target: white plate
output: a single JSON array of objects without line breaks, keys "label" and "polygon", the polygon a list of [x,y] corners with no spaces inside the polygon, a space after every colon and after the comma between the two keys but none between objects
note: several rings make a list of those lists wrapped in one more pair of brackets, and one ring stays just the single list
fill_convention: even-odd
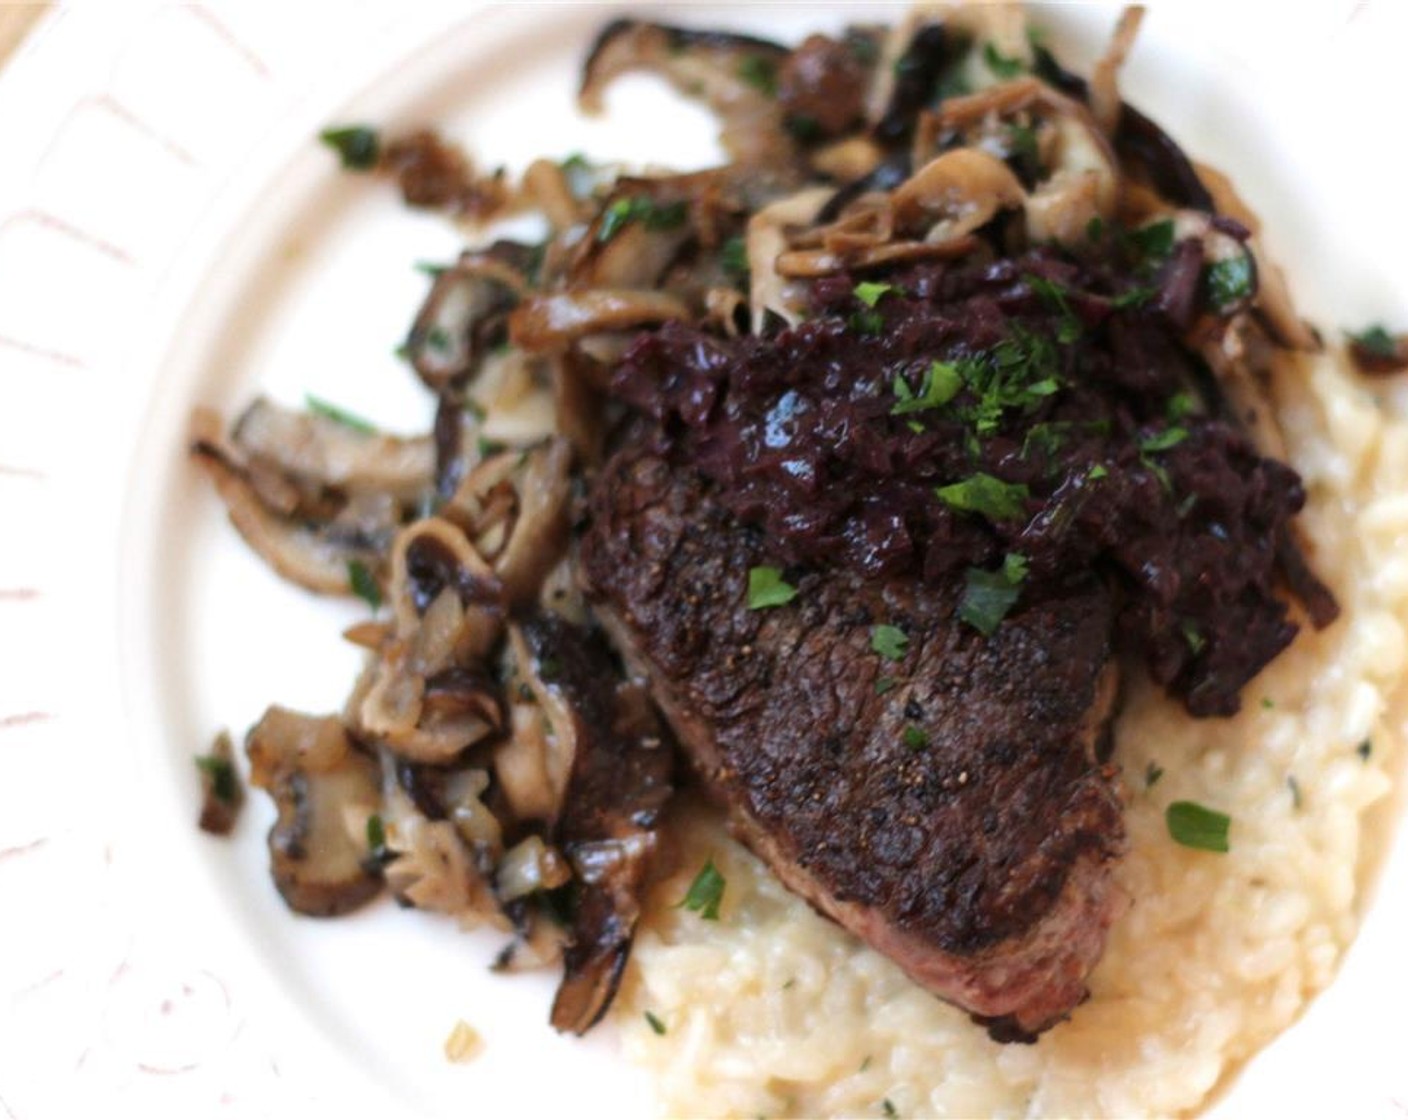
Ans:
[{"label": "white plate", "polygon": [[[231,407],[260,388],[292,401],[311,391],[395,427],[428,424],[425,396],[392,354],[425,288],[412,263],[448,257],[458,240],[440,221],[401,210],[383,189],[338,173],[311,137],[329,121],[438,122],[487,164],[576,151],[688,167],[714,157],[711,120],[644,79],[621,82],[606,121],[582,122],[570,109],[576,66],[605,8],[525,6],[464,10],[374,3],[347,6],[93,6],[53,16],[0,83],[0,119],[12,133],[6,163],[33,171],[29,184],[0,180],[0,507],[14,532],[0,558],[0,681],[0,892],[28,917],[0,966],[0,1115],[78,1115],[83,1101],[123,1102],[147,1115],[305,1111],[309,1105],[400,1116],[412,1112],[646,1115],[650,1087],[612,1055],[609,1028],[585,1043],[560,1039],[545,1026],[550,978],[493,978],[485,968],[499,941],[386,905],[330,924],[289,916],[266,879],[262,835],[270,814],[257,797],[232,844],[194,832],[195,781],[190,759],[222,725],[242,731],[271,699],[316,711],[340,704],[357,659],[336,636],[356,608],[318,602],[273,580],[239,543],[182,456],[184,420],[195,402]],[[1127,74],[1126,91],[1198,155],[1229,170],[1262,216],[1304,309],[1325,327],[1407,316],[1408,238],[1398,214],[1393,112],[1405,84],[1391,50],[1408,28],[1398,5],[1330,2],[1272,14],[1262,5],[1186,4],[1154,10]],[[1408,990],[1408,852],[1401,832],[1374,908],[1336,986],[1241,1078],[1220,1108],[1234,1114],[1395,1113],[1408,1094],[1391,1039]],[[671,17],[787,33],[842,24],[858,7],[691,7]],[[1112,7],[1079,6],[1044,16],[1087,57],[1113,21]],[[440,1045],[460,1017],[487,1037],[483,1058],[463,1068],[445,1062]]]}]

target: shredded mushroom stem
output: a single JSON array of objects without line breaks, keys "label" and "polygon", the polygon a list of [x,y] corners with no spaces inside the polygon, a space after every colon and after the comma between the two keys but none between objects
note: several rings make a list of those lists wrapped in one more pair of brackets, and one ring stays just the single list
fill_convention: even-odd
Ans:
[{"label": "shredded mushroom stem", "polygon": [[1135,41],[1145,13],[1143,5],[1132,5],[1125,8],[1103,55],[1092,70],[1089,86],[1091,111],[1096,122],[1106,137],[1113,137],[1122,113],[1122,102],[1118,87],[1118,73]]},{"label": "shredded mushroom stem", "polygon": [[550,688],[544,681],[521,628],[510,622],[508,629],[510,648],[520,678],[528,685],[534,700],[548,722],[543,735],[542,773],[546,779],[546,801],[552,808],[551,818],[555,818],[561,806],[577,751],[577,727],[572,711],[556,689]]},{"label": "shredded mushroom stem", "polygon": [[807,189],[765,206],[751,217],[747,225],[746,250],[751,279],[750,308],[753,334],[761,333],[766,314],[771,311],[793,326],[802,319],[796,305],[799,298],[784,281],[778,270],[778,259],[788,246],[787,228],[812,224],[833,192],[832,188],[820,186]]}]

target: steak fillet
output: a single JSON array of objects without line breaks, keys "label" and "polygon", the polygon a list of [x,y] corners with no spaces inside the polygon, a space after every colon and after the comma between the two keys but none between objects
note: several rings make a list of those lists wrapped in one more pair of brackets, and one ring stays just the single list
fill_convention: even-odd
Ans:
[{"label": "steak fillet", "polygon": [[[745,605],[749,569],[766,561],[758,535],[719,508],[701,476],[638,447],[625,447],[608,463],[595,483],[579,555],[582,580],[624,657],[649,678],[653,694],[709,791],[726,806],[735,831],[796,894],[898,963],[918,983],[976,1016],[1001,1040],[1028,1039],[1065,1017],[1086,995],[1086,977],[1102,953],[1108,928],[1122,904],[1109,873],[1125,842],[1115,771],[1095,758],[1115,692],[1109,645],[1114,611],[1109,594],[1093,577],[1018,608],[986,639],[955,615],[962,579],[937,589],[908,578],[866,582],[835,571],[799,576],[795,601],[781,609],[751,610]],[[888,660],[870,648],[873,625],[898,625],[910,638],[901,660]]]}]

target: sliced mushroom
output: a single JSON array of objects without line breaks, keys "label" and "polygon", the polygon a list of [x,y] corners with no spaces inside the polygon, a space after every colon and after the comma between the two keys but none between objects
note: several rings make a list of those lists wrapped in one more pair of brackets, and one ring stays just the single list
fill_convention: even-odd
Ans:
[{"label": "sliced mushroom", "polygon": [[526,289],[526,281],[521,272],[489,251],[483,253],[465,252],[454,265],[439,272],[411,328],[405,344],[407,356],[424,385],[439,394],[466,384],[490,349],[506,338],[505,319]]},{"label": "sliced mushroom", "polygon": [[201,807],[198,824],[201,830],[213,835],[225,836],[233,831],[244,800],[243,787],[234,764],[234,747],[229,733],[223,730],[215,737],[210,752],[196,758],[201,786]]},{"label": "sliced mushroom", "polygon": [[510,337],[515,344],[531,352],[544,353],[559,350],[586,336],[660,324],[672,320],[688,320],[691,316],[690,308],[676,297],[662,292],[600,289],[595,290],[538,295],[527,298],[510,316]]},{"label": "sliced mushroom", "polygon": [[976,149],[960,148],[940,155],[921,168],[894,191],[891,200],[897,230],[917,234],[930,241],[953,241],[988,223],[1001,209],[1020,207],[1026,199],[1026,192],[1012,171],[1000,159]]},{"label": "sliced mushroom", "polygon": [[542,613],[526,618],[515,640],[542,673],[543,663],[551,658],[555,669],[543,690],[553,695],[573,725],[575,744],[565,797],[550,837],[569,859],[580,886],[564,955],[564,978],[554,1002],[551,1021],[558,1030],[582,1034],[601,1018],[616,992],[639,914],[641,896],[654,871],[662,812],[671,794],[672,754],[660,739],[658,727],[643,728],[638,708],[621,704],[609,665],[609,655],[599,637],[552,614]]},{"label": "sliced mushroom", "polygon": [[354,747],[341,722],[334,717],[311,717],[274,705],[249,732],[245,747],[252,766],[251,780],[272,795],[279,815],[268,836],[272,875],[278,890],[291,909],[313,917],[336,916],[365,904],[381,890],[381,878],[370,869],[367,822],[379,805],[379,773],[375,762]]},{"label": "sliced mushroom", "polygon": [[215,413],[200,408],[193,414],[191,451],[198,464],[205,470],[227,511],[230,520],[247,544],[279,575],[311,591],[326,594],[351,595],[349,564],[356,560],[371,570],[378,561],[374,549],[331,542],[314,527],[295,522],[270,510],[261,502],[237,451],[225,443],[219,433],[220,421]]},{"label": "sliced mushroom", "polygon": [[704,100],[719,116],[722,126],[721,142],[735,161],[754,166],[789,162],[794,156],[793,144],[782,126],[781,107],[768,90],[789,52],[777,43],[746,36],[713,31],[701,31],[624,19],[613,22],[602,31],[586,62],[578,101],[586,112],[600,112],[604,87],[622,73],[639,70],[659,74],[684,95]]},{"label": "sliced mushroom", "polygon": [[431,488],[434,469],[434,447],[429,437],[401,438],[385,434],[363,432],[325,416],[283,408],[260,396],[247,408],[232,428],[232,441],[250,461],[273,465],[285,478],[322,487],[331,487],[350,493],[386,494],[404,503],[414,504]]},{"label": "sliced mushroom", "polygon": [[571,445],[559,436],[531,452],[518,480],[519,513],[512,535],[493,567],[502,584],[505,603],[511,608],[529,603],[536,597],[543,578],[557,563],[566,547],[569,524],[569,475],[572,459]]}]

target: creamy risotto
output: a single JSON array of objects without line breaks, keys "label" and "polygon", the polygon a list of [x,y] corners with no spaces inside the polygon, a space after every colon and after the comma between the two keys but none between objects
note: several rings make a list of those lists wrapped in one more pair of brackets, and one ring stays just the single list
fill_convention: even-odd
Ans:
[{"label": "creamy risotto", "polygon": [[[1117,728],[1116,758],[1127,782],[1130,850],[1116,873],[1132,904],[1113,929],[1106,955],[1091,977],[1091,999],[1032,1046],[997,1045],[966,1016],[912,984],[897,967],[792,896],[702,808],[682,835],[681,873],[659,886],[616,1013],[631,1058],[657,1072],[665,1113],[694,1116],[1036,1116],[1173,1114],[1199,1109],[1242,1062],[1289,1025],[1330,979],[1358,924],[1358,889],[1372,855],[1364,841],[1365,810],[1388,793],[1403,727],[1408,567],[1400,545],[1408,525],[1408,424],[1384,414],[1338,353],[1307,360],[1304,377],[1275,387],[1292,463],[1304,476],[1310,498],[1304,517],[1317,571],[1334,588],[1344,615],[1324,633],[1309,629],[1245,691],[1243,713],[1231,720],[1192,721],[1162,693],[1133,680]],[[1166,805],[1185,798],[1231,815],[1229,854],[1200,853],[1172,842],[1163,816]],[[708,922],[673,906],[710,855],[728,879],[720,921]]]}]

